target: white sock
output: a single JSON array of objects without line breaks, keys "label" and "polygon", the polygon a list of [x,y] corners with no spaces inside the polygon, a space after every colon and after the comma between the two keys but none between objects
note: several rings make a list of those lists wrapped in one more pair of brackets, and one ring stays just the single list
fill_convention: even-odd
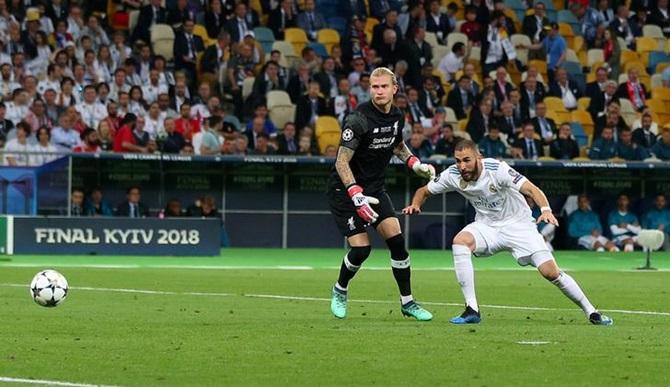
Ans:
[{"label": "white sock", "polygon": [[414,300],[412,295],[407,295],[409,296],[401,296],[401,304],[404,305]]},{"label": "white sock", "polygon": [[555,285],[571,300],[583,310],[587,317],[592,313],[596,311],[595,307],[590,302],[574,279],[566,273],[561,272],[558,278],[551,282]]},{"label": "white sock", "polygon": [[624,251],[627,252],[633,252],[634,250],[634,245],[630,243],[624,245]]},{"label": "white sock", "polygon": [[595,251],[599,252],[603,252],[605,251],[604,247],[600,247]]},{"label": "white sock", "polygon": [[466,304],[476,311],[479,311],[479,309],[475,293],[474,275],[474,271],[471,256],[471,252],[469,248],[463,245],[453,245],[452,248],[455,273],[463,294]]},{"label": "white sock", "polygon": [[335,288],[343,292],[347,292],[348,288],[348,285],[347,287],[343,287],[338,283],[340,282],[336,282],[335,284]]}]

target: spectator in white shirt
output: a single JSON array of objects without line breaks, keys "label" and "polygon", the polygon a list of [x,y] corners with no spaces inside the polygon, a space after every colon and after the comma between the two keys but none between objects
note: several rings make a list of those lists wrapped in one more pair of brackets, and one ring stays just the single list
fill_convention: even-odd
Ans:
[{"label": "spectator in white shirt", "polygon": [[124,60],[131,56],[132,52],[131,48],[125,45],[125,35],[123,31],[116,31],[113,36],[113,43],[110,47],[110,51],[111,55],[116,67],[120,66],[126,61]]},{"label": "spectator in white shirt", "polygon": [[15,126],[16,125],[23,120],[23,119],[27,114],[29,110],[29,97],[27,92],[22,88],[17,88],[12,94],[12,101],[6,104],[7,109],[6,118],[13,122]]},{"label": "spectator in white shirt", "polygon": [[104,105],[96,101],[97,97],[97,93],[95,88],[93,85],[89,85],[84,88],[84,101],[75,106],[78,112],[81,114],[82,120],[89,127],[97,127],[98,123],[107,116],[107,111]]},{"label": "spectator in white shirt", "polygon": [[463,69],[464,65],[464,61],[467,60],[469,47],[465,48],[467,47],[462,42],[458,42],[453,45],[452,51],[443,57],[439,63],[438,69],[445,77],[447,81],[451,80],[458,71]]},{"label": "spectator in white shirt", "polygon": [[36,131],[37,144],[33,145],[31,151],[33,152],[29,158],[29,164],[32,166],[39,166],[52,161],[58,158],[58,149],[50,142],[51,138],[50,132],[47,127],[41,127]]},{"label": "spectator in white shirt", "polygon": [[125,80],[126,78],[126,72],[124,68],[117,68],[114,72],[114,77],[113,82],[110,86],[110,91],[109,98],[113,100],[118,102],[119,98],[119,93],[122,92],[126,92],[126,93],[130,91],[130,85],[126,84]]},{"label": "spectator in white shirt", "polygon": [[168,93],[168,86],[160,83],[160,73],[154,69],[150,71],[149,81],[148,84],[142,87],[142,90],[144,98],[147,103],[152,103],[157,101],[159,95],[164,93]]},{"label": "spectator in white shirt", "polygon": [[82,11],[79,5],[75,4],[70,6],[70,10],[69,15],[67,19],[68,25],[68,31],[72,36],[74,40],[79,40],[81,33],[82,28],[84,27],[84,23],[82,17]]},{"label": "spectator in white shirt", "polygon": [[27,152],[31,151],[31,146],[28,141],[28,138],[30,129],[26,123],[19,123],[16,127],[16,137],[7,141],[4,148],[4,165],[13,166],[29,166],[29,155]]},{"label": "spectator in white shirt", "polygon": [[21,87],[18,83],[14,82],[12,75],[12,68],[11,64],[2,64],[0,67],[0,97],[6,100],[8,98],[12,95],[13,91]]},{"label": "spectator in white shirt", "polygon": [[45,91],[49,89],[53,89],[54,91],[59,92],[60,90],[60,84],[62,76],[62,71],[61,67],[56,65],[52,63],[48,65],[47,70],[47,77],[42,80],[38,82],[37,88],[37,92],[42,95],[44,95]]},{"label": "spectator in white shirt", "polygon": [[163,131],[163,124],[164,120],[161,118],[160,109],[157,102],[153,102],[149,108],[148,115],[145,120],[144,131],[148,133],[151,139],[155,139],[158,133]]},{"label": "spectator in white shirt", "polygon": [[130,99],[129,104],[129,111],[139,117],[145,116],[146,114],[145,106],[146,104],[143,97],[142,88],[138,86],[133,86],[130,90],[129,95]]},{"label": "spectator in white shirt", "polygon": [[83,36],[87,36],[91,37],[93,45],[96,50],[102,45],[109,45],[110,43],[109,37],[102,27],[101,27],[97,17],[94,15],[90,15],[87,20],[87,25],[82,29],[81,34]]}]

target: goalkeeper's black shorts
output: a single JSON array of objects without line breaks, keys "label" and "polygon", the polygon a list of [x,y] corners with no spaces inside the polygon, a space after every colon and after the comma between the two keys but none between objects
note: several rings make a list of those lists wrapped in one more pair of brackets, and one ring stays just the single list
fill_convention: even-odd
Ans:
[{"label": "goalkeeper's black shorts", "polygon": [[[347,237],[366,232],[365,228],[369,225],[358,216],[353,202],[349,197],[345,189],[339,188],[330,188],[327,193],[330,210],[334,217],[336,224],[343,236]],[[376,222],[369,224],[375,227],[384,219],[397,216],[390,197],[386,191],[379,191],[372,194],[365,192],[365,195],[374,197],[379,200],[379,204],[371,205],[372,208],[379,216]]]}]

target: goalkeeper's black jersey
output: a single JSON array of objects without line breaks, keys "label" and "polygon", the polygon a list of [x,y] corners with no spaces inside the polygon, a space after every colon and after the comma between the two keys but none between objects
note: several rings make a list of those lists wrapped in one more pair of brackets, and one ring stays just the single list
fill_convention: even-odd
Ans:
[{"label": "goalkeeper's black jersey", "polygon": [[[393,150],[402,140],[402,130],[404,126],[404,115],[396,106],[392,106],[388,114],[381,112],[370,101],[359,105],[354,112],[350,113],[345,119],[342,132],[340,146],[349,148],[355,151],[354,155],[349,164],[357,183],[363,187],[366,192],[374,192],[383,189],[385,170],[393,154]],[[333,166],[329,187],[334,188],[342,188],[343,184]]]}]

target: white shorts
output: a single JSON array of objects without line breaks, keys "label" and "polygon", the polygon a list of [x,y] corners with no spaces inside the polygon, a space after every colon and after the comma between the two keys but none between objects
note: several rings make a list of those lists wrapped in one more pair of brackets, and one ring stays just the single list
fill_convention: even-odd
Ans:
[{"label": "white shorts", "polygon": [[537,230],[537,226],[534,221],[529,219],[528,221],[521,221],[500,227],[493,227],[480,222],[474,222],[466,226],[463,230],[473,235],[475,240],[476,245],[474,255],[478,257],[489,256],[501,251],[510,251],[519,265],[524,266],[531,264],[536,268],[546,261],[553,260],[553,257],[548,249],[543,237]]},{"label": "white shorts", "polygon": [[600,243],[603,247],[610,241],[602,235],[595,237],[591,235],[584,235],[578,239],[578,245],[584,247],[584,248],[589,250],[593,250],[596,242]]}]

